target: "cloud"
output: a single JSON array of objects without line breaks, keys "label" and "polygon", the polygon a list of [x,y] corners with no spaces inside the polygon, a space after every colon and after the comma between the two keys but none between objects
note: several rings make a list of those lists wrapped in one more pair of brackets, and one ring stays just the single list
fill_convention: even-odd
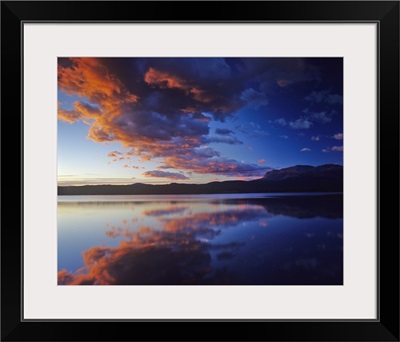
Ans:
[{"label": "cloud", "polygon": [[154,86],[158,86],[159,88],[163,88],[180,89],[193,97],[196,101],[201,102],[207,103],[211,102],[215,99],[215,95],[195,85],[189,81],[182,79],[177,76],[170,73],[157,70],[153,68],[149,68],[145,75],[144,79],[147,84]]},{"label": "cloud", "polygon": [[[249,163],[243,163],[211,153],[200,153],[199,149],[209,143],[222,143],[234,145],[243,143],[224,128],[216,129],[216,137],[210,137],[210,123],[217,121],[224,122],[228,117],[233,117],[238,110],[250,105],[256,108],[267,103],[268,92],[276,89],[276,80],[286,80],[288,85],[318,79],[318,72],[306,59],[254,58],[256,59],[191,58],[60,58],[58,66],[58,82],[59,92],[79,98],[74,104],[73,109],[67,108],[60,102],[58,112],[59,119],[70,123],[81,121],[88,125],[88,138],[97,143],[120,143],[121,147],[129,151],[131,157],[136,157],[143,161],[157,160],[165,170],[170,165],[177,169],[188,172],[213,173],[234,176],[262,175],[264,171]],[[291,127],[300,129],[312,126],[308,121],[300,119],[291,123]],[[260,128],[248,130],[253,135],[267,135],[267,132]],[[283,125],[284,121],[280,120],[278,124]]]},{"label": "cloud", "polygon": [[[99,108],[83,102],[79,101],[74,101],[73,106],[74,106],[74,110],[66,110],[59,108],[58,113],[58,118],[64,121],[71,123],[82,119],[83,120],[94,119],[102,113]],[[59,106],[61,105],[59,102]]]},{"label": "cloud", "polygon": [[299,151],[302,152],[309,152],[312,150],[309,148],[303,148]]},{"label": "cloud", "polygon": [[[184,66],[181,66],[180,70],[164,71],[159,68],[149,67],[144,76],[144,82],[154,89],[169,89],[178,91],[173,92],[163,91],[162,93],[168,95],[168,99],[176,101],[175,106],[182,102],[188,105],[181,109],[190,108],[195,109],[198,113],[203,112],[207,112],[213,115],[214,119],[220,121],[224,121],[226,117],[231,116],[233,112],[245,105],[244,101],[239,101],[238,97],[227,96],[221,88],[210,86],[210,82],[205,82],[197,75],[192,75],[191,71],[186,70],[187,74],[185,76],[176,74],[180,71],[185,70]],[[194,76],[197,78],[197,82],[190,78]]]},{"label": "cloud", "polygon": [[281,119],[277,119],[273,122],[277,123],[282,126],[286,126],[287,124],[286,120],[283,118],[279,118]]},{"label": "cloud", "polygon": [[117,158],[121,156],[122,154],[121,152],[117,151],[112,151],[108,153],[107,156],[113,158]]},{"label": "cloud", "polygon": [[144,176],[149,177],[166,178],[172,180],[180,180],[189,179],[188,177],[180,173],[172,172],[168,172],[157,170],[153,170],[155,171],[147,171],[142,173]]},{"label": "cloud", "polygon": [[334,151],[341,152],[343,151],[343,146],[331,146],[333,147],[328,147],[322,150],[322,152],[326,153],[330,151]]},{"label": "cloud", "polygon": [[326,100],[326,104],[327,103],[331,105],[341,105],[343,102],[343,97],[341,95],[335,94],[330,94]]},{"label": "cloud", "polygon": [[252,122],[249,123],[249,124],[251,127],[250,132],[247,133],[252,137],[254,137],[256,138],[260,136],[265,136],[269,135],[269,133],[263,129],[261,127],[259,124]]},{"label": "cloud", "polygon": [[174,157],[168,158],[168,163],[160,167],[166,169],[177,169],[179,167],[183,169],[189,169],[198,174],[216,174],[228,176],[242,177],[262,176],[269,167],[261,167],[255,164],[241,162],[231,159],[221,157],[201,158],[197,158],[194,156],[182,157],[178,155]]},{"label": "cloud", "polygon": [[338,133],[334,135],[333,138],[337,140],[343,140],[343,133]]},{"label": "cloud", "polygon": [[285,139],[287,139],[290,138],[286,135],[280,135],[279,137]]},{"label": "cloud", "polygon": [[247,103],[248,106],[257,109],[268,104],[268,100],[265,94],[257,91],[252,88],[246,88],[241,94],[240,98]]},{"label": "cloud", "polygon": [[289,123],[290,127],[294,128],[295,129],[309,129],[312,125],[313,123],[306,118],[300,118],[298,119]]},{"label": "cloud", "polygon": [[233,131],[232,131],[228,129],[224,129],[218,128],[215,130],[216,134],[221,135],[228,135],[233,134]]},{"label": "cloud", "polygon": [[306,98],[305,96],[305,100],[312,102],[310,103],[333,105],[341,105],[343,102],[343,98],[341,95],[337,94],[332,94],[330,90],[324,90],[322,91],[312,91]]},{"label": "cloud", "polygon": [[332,121],[333,116],[338,113],[337,112],[333,110],[328,112],[329,111],[320,111],[318,112],[312,111],[308,108],[306,108],[302,111],[305,115],[296,120],[289,123],[291,128],[300,129],[307,129],[311,127],[314,123],[319,123],[326,124]]},{"label": "cloud", "polygon": [[[99,59],[91,58],[75,58],[70,60],[70,67],[63,66],[63,63],[59,63],[58,70],[58,86],[60,90],[70,95],[77,95],[82,98],[85,98],[93,104],[100,104],[99,108],[108,109],[114,109],[117,101],[120,103],[130,103],[137,102],[138,96],[132,93],[101,63]],[[113,116],[120,113],[108,113]]]},{"label": "cloud", "polygon": [[259,159],[257,162],[261,164],[265,164],[266,162],[266,160],[264,159]]},{"label": "cloud", "polygon": [[242,144],[244,143],[235,137],[231,136],[217,136],[215,137],[208,137],[204,139],[204,142],[207,143],[223,143],[233,145],[237,145]]},{"label": "cloud", "polygon": [[310,112],[308,117],[311,120],[322,123],[328,123],[332,121],[331,115],[335,113],[333,112],[329,113],[331,114],[326,114],[328,113],[324,111],[325,112]]},{"label": "cloud", "polygon": [[274,81],[272,85],[284,88],[296,84],[308,81],[312,81],[319,82],[320,79],[319,70],[311,64],[307,63],[307,59],[298,58],[288,59],[275,58],[271,58],[269,62],[271,65],[271,69],[268,75],[270,79]]},{"label": "cloud", "polygon": [[71,124],[75,122],[75,121],[79,121],[81,118],[81,117],[80,113],[79,113],[74,110],[65,110],[61,108],[58,108],[58,118],[63,121],[67,122]]},{"label": "cloud", "polygon": [[249,132],[245,125],[241,124],[243,125],[238,125],[234,128],[241,133],[245,134],[249,134]]},{"label": "cloud", "polygon": [[312,136],[311,139],[313,141],[319,141],[320,140],[320,136]]},{"label": "cloud", "polygon": [[[176,163],[175,155],[179,154],[183,160],[199,147],[207,142],[209,131],[208,123],[210,119],[198,111],[196,106],[189,106],[194,100],[186,101],[188,96],[207,103],[201,92],[197,91],[198,88],[178,77],[174,78],[170,74],[158,73],[153,68],[150,73],[146,72],[143,76],[151,85],[161,89],[168,88],[183,90],[183,93],[173,93],[156,91],[145,86],[145,81],[138,91],[142,93],[140,97],[132,94],[112,72],[102,63],[102,59],[82,59],[78,58],[70,60],[69,66],[59,65],[59,88],[65,93],[87,99],[93,103],[90,107],[76,104],[76,109],[70,113],[60,108],[59,113],[62,119],[72,122],[83,119],[89,125],[88,138],[96,142],[120,142],[124,148],[128,148],[131,156],[135,156],[145,160],[150,160],[154,158],[162,158],[166,164],[171,164],[171,159]],[[235,138],[221,139],[214,138],[215,141],[231,144],[240,144],[239,140]],[[222,106],[221,102],[218,108],[210,107],[212,113],[220,113]],[[187,171],[191,171],[191,166],[185,163],[179,168],[188,167]],[[183,111],[180,109],[192,107],[192,111]]]}]

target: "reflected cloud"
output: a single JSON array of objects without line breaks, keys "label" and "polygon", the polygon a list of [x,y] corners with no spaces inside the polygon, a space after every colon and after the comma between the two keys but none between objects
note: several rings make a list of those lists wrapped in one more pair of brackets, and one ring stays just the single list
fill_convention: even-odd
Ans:
[{"label": "reflected cloud", "polygon": [[[340,223],[336,223],[327,231],[318,223],[310,223],[305,226],[279,226],[279,221],[274,221],[274,215],[283,216],[293,224],[293,220],[313,217],[338,218],[342,217],[342,198],[338,196],[315,196],[317,198],[297,196],[287,197],[219,200],[214,202],[186,202],[182,205],[177,202],[149,202],[147,209],[140,211],[140,219],[129,206],[137,208],[136,202],[130,202],[126,210],[133,218],[128,215],[119,218],[119,227],[110,223],[106,224],[105,237],[117,240],[118,245],[109,246],[104,244],[92,247],[82,252],[83,266],[73,273],[62,268],[58,273],[58,285],[165,285],[258,284],[340,284],[342,280],[342,232]],[[259,228],[271,225],[267,230]]]},{"label": "reflected cloud", "polygon": [[171,206],[166,209],[150,210],[146,210],[142,212],[142,215],[147,216],[157,216],[155,217],[182,213],[188,208],[186,207],[177,207]]},{"label": "reflected cloud", "polygon": [[238,209],[228,210],[222,212],[208,213],[199,213],[183,217],[171,219],[163,219],[163,229],[170,232],[188,229],[193,229],[198,230],[207,227],[216,227],[225,228],[232,227],[235,225],[244,221],[249,221],[268,216],[268,214],[261,206],[248,206],[246,207],[238,207]]},{"label": "reflected cloud", "polygon": [[86,272],[73,274],[63,270],[58,273],[58,280],[60,285],[135,285],[204,284],[217,281],[211,273],[212,269],[210,263],[211,257],[207,249],[206,244],[195,239],[192,234],[185,232],[178,233],[156,232],[150,230],[146,232],[131,232],[129,241],[122,240],[117,248],[109,248],[100,246],[92,248],[82,253],[84,261]]},{"label": "reflected cloud", "polygon": [[[229,272],[212,268],[210,251],[216,252],[218,260],[232,258],[234,253],[245,244],[240,242],[223,243],[212,243],[213,239],[220,234],[221,230],[232,227],[241,222],[257,220],[268,215],[263,207],[255,205],[241,205],[234,209],[221,212],[206,212],[191,214],[184,217],[171,218],[168,214],[182,212],[186,207],[175,207],[163,210],[152,210],[144,211],[143,215],[156,216],[162,224],[162,230],[158,231],[146,226],[139,226],[139,230],[131,230],[113,226],[105,233],[108,238],[128,238],[121,241],[117,247],[96,246],[82,253],[85,267],[80,272],[72,273],[62,269],[58,274],[58,284],[63,285],[78,285],[145,284],[150,285],[165,284],[211,284],[232,281],[233,277]],[[223,280],[218,278],[223,274]],[[121,221],[126,224],[127,219]]]}]

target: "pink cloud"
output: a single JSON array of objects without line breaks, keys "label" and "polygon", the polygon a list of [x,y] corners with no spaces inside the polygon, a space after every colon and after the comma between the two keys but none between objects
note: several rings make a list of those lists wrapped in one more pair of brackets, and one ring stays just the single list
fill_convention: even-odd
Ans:
[{"label": "pink cloud", "polygon": [[189,179],[188,177],[180,173],[172,172],[168,172],[157,170],[153,170],[155,171],[147,171],[142,173],[143,175],[147,177],[166,178],[172,180],[182,180]]},{"label": "pink cloud", "polygon": [[343,146],[335,146],[331,147],[331,150],[334,151],[339,151],[339,152],[343,151]]},{"label": "pink cloud", "polygon": [[343,140],[343,133],[338,133],[334,135],[333,138],[337,140]]}]

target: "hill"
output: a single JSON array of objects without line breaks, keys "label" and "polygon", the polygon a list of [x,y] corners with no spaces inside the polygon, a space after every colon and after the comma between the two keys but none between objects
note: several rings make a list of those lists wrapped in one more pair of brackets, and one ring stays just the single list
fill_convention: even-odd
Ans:
[{"label": "hill", "polygon": [[98,185],[76,186],[58,186],[58,195],[111,195],[160,194],[206,194],[229,193],[253,193],[276,192],[343,192],[343,167],[339,165],[329,164],[319,166],[299,165],[278,170],[273,170],[266,173],[262,178],[250,181],[235,181],[213,182],[205,184],[193,184],[173,183],[162,185],[156,185],[137,183],[129,185]]}]

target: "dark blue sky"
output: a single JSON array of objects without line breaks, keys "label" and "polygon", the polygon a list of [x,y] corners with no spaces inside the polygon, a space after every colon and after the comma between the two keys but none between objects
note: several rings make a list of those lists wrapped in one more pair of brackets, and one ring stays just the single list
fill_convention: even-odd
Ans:
[{"label": "dark blue sky", "polygon": [[280,168],[300,164],[317,165],[329,163],[343,164],[343,58],[60,58],[58,74],[59,98],[59,184],[122,184],[136,182],[150,183],[189,182],[197,183],[217,180],[258,178],[271,168]]}]

